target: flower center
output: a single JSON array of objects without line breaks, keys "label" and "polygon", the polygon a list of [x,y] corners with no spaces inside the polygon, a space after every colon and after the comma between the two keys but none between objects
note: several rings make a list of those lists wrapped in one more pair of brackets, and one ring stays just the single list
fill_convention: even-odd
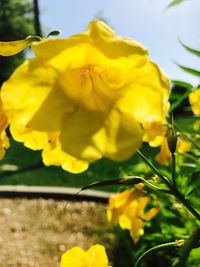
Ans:
[{"label": "flower center", "polygon": [[116,68],[112,66],[106,66],[99,64],[86,64],[78,68],[70,68],[65,71],[60,78],[61,85],[68,97],[80,105],[82,105],[86,108],[92,110],[107,112],[112,106],[119,97],[123,91],[122,89],[125,81],[123,73]]}]

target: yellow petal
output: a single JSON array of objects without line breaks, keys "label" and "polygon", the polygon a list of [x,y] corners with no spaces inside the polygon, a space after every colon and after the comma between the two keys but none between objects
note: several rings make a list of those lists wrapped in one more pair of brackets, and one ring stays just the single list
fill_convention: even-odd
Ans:
[{"label": "yellow petal", "polygon": [[67,113],[63,116],[62,121],[62,125],[60,138],[63,150],[71,155],[83,160],[90,162],[91,161],[99,159],[103,156],[107,139],[105,129],[102,127],[105,119],[102,113],[96,112],[91,112],[87,110],[79,108],[71,114]]},{"label": "yellow petal", "polygon": [[95,245],[93,246],[87,250],[88,259],[88,263],[87,267],[108,267],[108,259],[105,250],[104,246],[100,245]]},{"label": "yellow petal", "polygon": [[182,139],[178,139],[177,146],[177,148],[178,152],[183,154],[188,152],[190,151],[192,147],[192,143],[189,141],[184,140]]},{"label": "yellow petal", "polygon": [[128,159],[138,148],[141,145],[142,141],[143,132],[141,127],[132,114],[125,111],[125,112],[117,108],[113,109],[105,125],[106,130],[108,138],[106,147],[105,156],[111,159],[116,161],[120,161]]},{"label": "yellow petal", "polygon": [[136,243],[138,242],[140,237],[144,234],[144,223],[140,218],[134,217],[132,220],[132,226],[131,224],[130,234],[135,244]]},{"label": "yellow petal", "polygon": [[143,189],[144,185],[145,184],[140,183],[139,186],[139,191],[137,186],[135,186],[135,188],[136,190],[129,189],[117,194],[116,195],[109,198],[109,204],[107,209],[107,213],[108,221],[112,221],[116,223],[118,220],[123,220],[123,217],[120,219],[120,216],[124,214],[129,208],[132,203],[136,203],[138,202],[134,202],[141,194],[142,193],[141,189]]},{"label": "yellow petal", "polygon": [[8,121],[6,116],[4,112],[2,107],[2,103],[0,99],[0,160],[4,157],[5,153],[5,151],[9,146],[9,140],[6,134],[5,129],[6,129],[8,125]]},{"label": "yellow petal", "polygon": [[37,130],[53,131],[58,130],[60,126],[60,122],[63,112],[74,110],[74,105],[65,98],[65,95],[56,83],[57,72],[47,65],[43,65],[42,61],[34,60],[30,60],[21,65],[14,73],[8,81],[3,84],[2,89],[2,100],[4,103],[4,109],[9,118],[20,124],[26,125]]},{"label": "yellow petal", "polygon": [[108,57],[114,58],[123,57],[129,57],[129,56],[135,59],[135,61],[140,59],[140,56],[146,56],[148,53],[146,49],[140,44],[130,39],[123,38],[118,36],[113,32],[111,28],[101,21],[97,20],[94,20],[89,24],[88,29],[88,33],[95,45],[97,47]]},{"label": "yellow petal", "polygon": [[164,137],[160,148],[160,152],[156,155],[156,160],[160,163],[164,165],[168,165],[168,164],[171,159],[171,155],[170,151],[168,147],[167,139],[168,138]]},{"label": "yellow petal", "polygon": [[45,147],[42,153],[43,163],[47,166],[53,165],[57,166],[61,166],[63,169],[72,173],[79,173],[85,171],[88,167],[88,162],[85,162],[71,156],[63,151],[62,151],[60,142],[57,135],[52,136],[52,134],[49,143]]},{"label": "yellow petal", "polygon": [[119,219],[118,217],[120,227],[123,229],[131,230],[132,220],[133,219],[129,216],[128,215],[127,213],[122,213],[119,217]]},{"label": "yellow petal", "polygon": [[13,122],[10,127],[10,130],[12,135],[15,140],[19,142],[23,142],[25,146],[31,149],[35,150],[39,150],[45,148],[48,143],[48,139],[49,141],[48,135],[46,132],[42,132],[36,131],[29,127],[22,125],[16,124]]},{"label": "yellow petal", "polygon": [[198,89],[197,89],[190,94],[189,96],[189,100],[193,111],[196,115],[200,116],[200,88]]},{"label": "yellow petal", "polygon": [[22,40],[6,42],[0,42],[0,55],[3,56],[11,56],[16,54],[20,52],[26,48],[34,39],[38,39],[30,36],[23,40]]},{"label": "yellow petal", "polygon": [[60,267],[88,267],[88,258],[86,252],[81,249],[82,248],[77,247],[73,247],[73,248],[64,253],[61,259],[61,263]]},{"label": "yellow petal", "polygon": [[[137,121],[139,121],[143,126],[146,134],[150,131],[149,135],[148,133],[148,141],[154,141],[154,140],[160,133],[161,126],[166,124],[166,117],[169,107],[168,96],[169,98],[169,80],[153,62],[148,61],[140,68],[135,68],[132,74],[132,78],[134,82],[130,83],[130,89],[126,95],[121,99],[120,104],[125,109],[132,111]],[[154,132],[149,125],[152,123],[155,123],[160,127],[154,128]]]},{"label": "yellow petal", "polygon": [[145,215],[145,220],[149,221],[150,220],[155,216],[157,216],[155,215],[159,212],[159,208],[151,208]]}]

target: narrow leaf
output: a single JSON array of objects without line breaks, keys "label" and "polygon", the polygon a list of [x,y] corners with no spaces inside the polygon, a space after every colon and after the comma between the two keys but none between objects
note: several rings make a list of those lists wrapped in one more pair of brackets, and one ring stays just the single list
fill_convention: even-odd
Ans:
[{"label": "narrow leaf", "polygon": [[177,66],[186,72],[195,76],[200,77],[200,71],[196,70],[183,66],[176,63],[175,63]]},{"label": "narrow leaf", "polygon": [[187,91],[187,92],[182,95],[182,96],[178,98],[178,100],[174,102],[174,103],[170,105],[170,112],[173,112],[176,108],[180,106],[185,99],[187,99],[188,95],[189,97],[190,91]]},{"label": "narrow leaf", "polygon": [[170,2],[170,4],[166,7],[169,8],[175,6],[179,4],[180,4],[186,0],[174,0]]},{"label": "narrow leaf", "polygon": [[200,190],[200,185],[197,186],[197,187],[193,189],[188,193],[186,197],[188,197],[198,190],[199,188]]},{"label": "narrow leaf", "polygon": [[200,56],[200,51],[189,47],[187,46],[179,40],[180,43],[185,49],[193,54],[198,56],[199,58]]},{"label": "narrow leaf", "polygon": [[193,88],[193,86],[192,85],[186,82],[181,81],[177,80],[173,80],[171,81],[174,86],[178,86],[183,87],[190,90],[191,92]]}]

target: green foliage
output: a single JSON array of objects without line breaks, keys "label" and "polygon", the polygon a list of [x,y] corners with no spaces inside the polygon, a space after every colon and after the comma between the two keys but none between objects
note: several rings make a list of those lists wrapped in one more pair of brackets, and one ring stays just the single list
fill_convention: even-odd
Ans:
[{"label": "green foliage", "polygon": [[[16,40],[23,39],[29,35],[34,35],[33,22],[33,12],[32,1],[28,0],[0,0],[0,41],[11,41]],[[21,53],[15,56],[6,58],[0,56],[0,67],[1,71],[0,76],[0,85],[7,79],[17,66],[23,62],[25,58],[24,52]]]},{"label": "green foliage", "polygon": [[167,8],[173,7],[182,3],[187,0],[174,0],[172,1],[171,1],[169,5],[168,4]]},{"label": "green foliage", "polygon": [[200,77],[200,71],[196,70],[195,69],[184,66],[181,65],[176,63],[177,66],[186,72],[195,76]]},{"label": "green foliage", "polygon": [[180,41],[181,45],[188,51],[193,54],[199,57],[200,57],[200,51],[189,47]]}]

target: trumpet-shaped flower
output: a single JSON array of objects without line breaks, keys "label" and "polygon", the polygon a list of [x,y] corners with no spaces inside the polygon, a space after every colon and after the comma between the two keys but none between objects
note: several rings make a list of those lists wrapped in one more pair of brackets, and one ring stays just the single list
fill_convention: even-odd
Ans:
[{"label": "trumpet-shaped flower", "polygon": [[130,234],[134,242],[137,243],[140,237],[144,232],[144,222],[152,219],[158,212],[158,208],[152,208],[147,212],[144,211],[147,205],[151,198],[145,197],[141,197],[142,192],[141,189],[145,186],[142,184],[140,184],[140,190],[135,190],[129,189],[109,199],[109,203],[107,213],[108,220],[119,224],[122,229],[126,229],[130,231]]},{"label": "trumpet-shaped flower", "polygon": [[7,136],[6,135],[5,129],[7,128],[8,124],[7,118],[4,112],[3,112],[1,99],[0,101],[0,159],[2,159],[5,153],[5,148],[6,150],[9,146],[9,141]]},{"label": "trumpet-shaped flower", "polygon": [[90,247],[86,252],[80,248],[78,247],[74,247],[63,254],[61,261],[61,267],[109,267],[108,264],[108,259],[106,254],[105,249],[102,245],[95,245],[91,247]]},{"label": "trumpet-shaped flower", "polygon": [[[86,170],[90,163],[103,157],[118,161],[126,160],[135,152],[142,142],[143,135],[150,131],[146,123],[156,123],[160,125],[165,124],[165,119],[168,108],[169,80],[155,63],[151,62],[148,58],[147,50],[142,46],[134,41],[117,36],[107,25],[95,19],[89,25],[87,31],[65,39],[45,40],[31,44],[36,57],[27,61],[17,69],[8,81],[4,83],[2,90],[2,97],[5,110],[10,122],[13,138],[23,143],[31,149],[43,149],[43,162],[48,165],[60,165],[66,170],[76,173]],[[155,130],[150,141],[154,140],[159,133]]]},{"label": "trumpet-shaped flower", "polygon": [[[172,157],[171,153],[168,146],[167,138],[165,136],[162,141],[160,151],[156,156],[156,160],[160,163],[164,165],[168,165]],[[178,137],[177,145],[177,149],[176,149],[179,153],[184,154],[190,151],[191,147],[192,147],[192,143],[186,140],[179,138]]]},{"label": "trumpet-shaped flower", "polygon": [[189,95],[189,99],[192,109],[192,110],[194,113],[195,114],[198,116],[200,116],[200,88],[198,88]]},{"label": "trumpet-shaped flower", "polygon": [[3,56],[11,56],[16,54],[20,52],[26,48],[31,42],[38,39],[38,37],[28,36],[26,39],[14,41],[6,42],[1,42],[0,40],[0,55]]}]

